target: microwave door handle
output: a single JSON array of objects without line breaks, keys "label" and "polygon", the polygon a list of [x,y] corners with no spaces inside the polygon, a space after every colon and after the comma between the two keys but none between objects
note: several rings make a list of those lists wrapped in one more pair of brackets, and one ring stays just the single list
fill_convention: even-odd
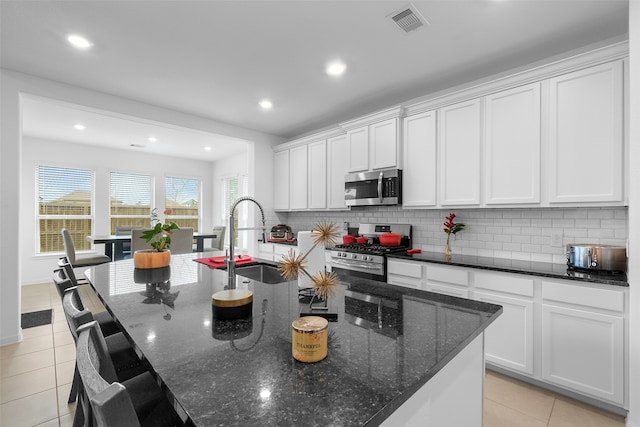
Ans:
[{"label": "microwave door handle", "polygon": [[383,179],[383,172],[380,172],[379,174],[378,181],[378,185],[377,187],[379,200],[381,204],[383,201],[383,193],[382,189]]}]

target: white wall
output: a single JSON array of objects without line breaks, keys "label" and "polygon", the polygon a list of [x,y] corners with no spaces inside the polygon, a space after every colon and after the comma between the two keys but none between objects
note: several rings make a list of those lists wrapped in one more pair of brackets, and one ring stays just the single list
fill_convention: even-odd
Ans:
[{"label": "white wall", "polygon": [[[109,220],[109,172],[139,173],[153,176],[155,185],[154,204],[160,211],[164,211],[164,176],[184,177],[199,179],[202,183],[202,212],[201,230],[210,230],[213,223],[211,207],[214,192],[211,176],[213,162],[208,162],[103,148],[71,143],[24,137],[22,141],[22,187],[20,199],[20,224],[22,272],[21,285],[46,282],[50,280],[52,271],[56,264],[59,254],[36,255],[36,193],[35,170],[40,165],[58,166],[93,170],[95,174],[95,209],[94,234],[105,235],[110,233]],[[104,253],[104,245],[96,245],[96,251]]]},{"label": "white wall", "polygon": [[628,278],[630,286],[630,326],[629,330],[630,344],[629,354],[630,366],[630,409],[627,419],[627,427],[640,427],[640,0],[631,0],[629,9],[630,71],[629,75],[630,83],[630,105],[629,116],[630,151],[629,156],[630,174],[629,201],[629,263]]},{"label": "white wall", "polygon": [[226,178],[239,176],[247,174],[247,169],[248,163],[247,158],[247,154],[245,153],[220,160],[213,163],[213,183],[214,189],[213,210],[212,215],[213,225],[221,225],[226,219],[228,212],[222,214],[223,204],[222,185],[221,180]]},{"label": "white wall", "polygon": [[205,132],[215,133],[250,141],[251,152],[260,156],[260,162],[251,160],[249,164],[251,175],[260,173],[260,179],[254,185],[254,191],[264,191],[270,203],[272,179],[272,166],[267,164],[272,157],[271,146],[284,142],[283,139],[247,129],[155,106],[7,70],[0,68],[0,108],[2,112],[0,131],[0,219],[0,231],[0,345],[21,341],[20,318],[20,285],[22,278],[22,222],[20,206],[22,185],[20,100],[21,94],[34,95],[106,111],[110,111]]}]

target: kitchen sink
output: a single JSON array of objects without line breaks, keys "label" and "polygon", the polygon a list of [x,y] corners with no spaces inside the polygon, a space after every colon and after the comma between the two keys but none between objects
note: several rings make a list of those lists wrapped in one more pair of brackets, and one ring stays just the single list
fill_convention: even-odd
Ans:
[{"label": "kitchen sink", "polygon": [[236,275],[255,280],[268,284],[274,284],[286,282],[287,280],[281,276],[276,266],[265,264],[257,264],[259,265],[239,266],[236,267]]}]

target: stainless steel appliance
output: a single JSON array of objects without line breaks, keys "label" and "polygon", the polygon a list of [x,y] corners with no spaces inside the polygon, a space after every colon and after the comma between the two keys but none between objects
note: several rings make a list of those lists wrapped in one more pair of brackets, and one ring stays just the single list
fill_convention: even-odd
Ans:
[{"label": "stainless steel appliance", "polygon": [[[332,270],[339,275],[348,275],[380,281],[387,281],[386,255],[405,251],[411,248],[411,236],[412,226],[408,224],[373,224],[365,223],[358,226],[358,234],[368,238],[368,242],[363,244],[354,243],[350,244],[338,244],[331,251]],[[387,246],[381,245],[379,239],[381,235],[389,232],[401,234],[400,244],[396,246]]]},{"label": "stainless steel appliance", "polygon": [[567,259],[567,264],[569,268],[608,272],[626,272],[627,265],[626,248],[618,246],[604,245],[576,244],[568,244],[566,253]]},{"label": "stainless steel appliance", "polygon": [[379,171],[350,174],[345,176],[345,202],[347,206],[388,205],[396,205],[402,203],[402,170],[396,169],[388,169]]},{"label": "stainless steel appliance", "polygon": [[279,224],[272,227],[269,236],[268,242],[282,242],[291,241],[294,239],[294,235],[292,231],[291,227],[285,224]]}]

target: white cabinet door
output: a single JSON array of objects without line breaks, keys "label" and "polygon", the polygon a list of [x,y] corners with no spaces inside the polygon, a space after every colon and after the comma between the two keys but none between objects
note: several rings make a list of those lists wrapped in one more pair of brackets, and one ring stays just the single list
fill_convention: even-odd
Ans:
[{"label": "white cabinet door", "polygon": [[[308,149],[306,145],[290,148],[290,209],[307,209],[307,192],[308,194],[307,181],[308,168],[307,161],[307,153]],[[281,190],[276,187],[277,191]]]},{"label": "white cabinet door", "polygon": [[328,209],[347,209],[345,202],[345,176],[349,171],[349,147],[346,135],[341,135],[327,140],[328,150],[328,160],[327,164],[328,182]]},{"label": "white cabinet door", "polygon": [[358,172],[367,171],[369,168],[369,126],[364,126],[364,127],[348,131],[347,134],[347,139],[349,147],[349,172]]},{"label": "white cabinet door", "polygon": [[417,289],[423,289],[422,281],[423,275],[423,267],[424,263],[420,262],[389,259],[387,262],[387,282],[390,284]]},{"label": "white cabinet door", "polygon": [[549,80],[549,92],[550,96],[548,133],[549,147],[547,161],[549,168],[549,203],[578,202],[621,202],[623,198],[623,77],[621,60],[566,74]]},{"label": "white cabinet door", "polygon": [[370,163],[370,169],[375,169],[392,168],[397,166],[397,119],[394,118],[378,123],[369,126],[369,139],[371,160]]},{"label": "white cabinet door", "polygon": [[403,137],[404,141],[403,150],[403,207],[435,206],[436,201],[437,156],[436,111],[432,111],[404,118],[403,123]]},{"label": "white cabinet door", "polygon": [[327,154],[326,141],[322,140],[308,145],[308,177],[309,181],[308,194],[308,209],[325,209],[327,206]]},{"label": "white cabinet door", "polygon": [[439,164],[440,168],[439,177],[439,192],[438,196],[439,204],[445,206],[452,205],[478,205],[480,201],[480,167],[481,145],[481,104],[479,99],[459,103],[440,109],[438,114],[439,122]]},{"label": "white cabinet door", "polygon": [[535,83],[490,95],[485,98],[485,126],[484,141],[485,145],[484,168],[484,200],[486,204],[540,203],[540,134],[540,83]]},{"label": "white cabinet door", "polygon": [[503,306],[503,313],[485,330],[485,354],[486,360],[502,367],[529,375],[534,375],[534,349],[533,342],[534,338],[533,317],[533,300],[476,291],[474,295],[474,299]]},{"label": "white cabinet door", "polygon": [[290,171],[289,167],[290,153],[288,149],[274,153],[274,210],[289,210],[290,184]]},{"label": "white cabinet door", "polygon": [[624,402],[624,330],[622,317],[542,303],[542,376],[543,380],[622,406]]}]

